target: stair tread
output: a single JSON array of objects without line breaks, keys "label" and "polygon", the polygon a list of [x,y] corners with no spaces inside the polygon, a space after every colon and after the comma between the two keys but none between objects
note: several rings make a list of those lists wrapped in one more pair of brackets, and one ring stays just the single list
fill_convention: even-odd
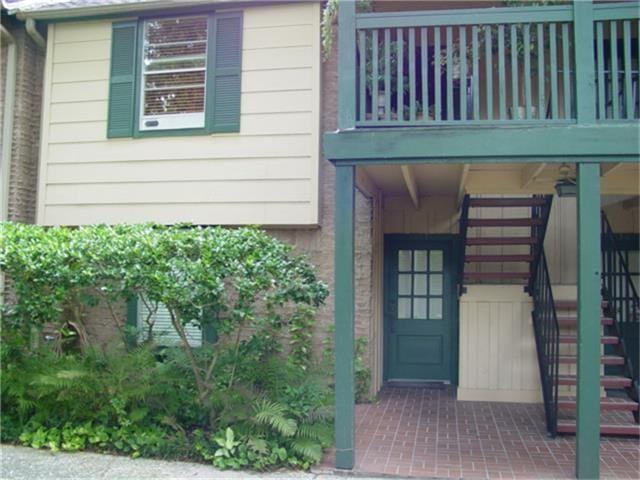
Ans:
[{"label": "stair tread", "polygon": [[[624,357],[616,355],[602,355],[601,358],[601,363],[607,365],[620,365],[624,364]],[[560,355],[559,358],[560,363],[565,364],[572,364],[577,363],[577,356],[573,355]]]},{"label": "stair tread", "polygon": [[468,237],[466,240],[466,245],[529,245],[537,243],[538,239],[534,237],[530,237],[522,236],[515,237],[511,236],[512,237]]},{"label": "stair tread", "polygon": [[469,263],[474,262],[529,262],[533,261],[533,255],[465,255],[465,262]]},{"label": "stair tread", "polygon": [[[563,326],[572,325],[577,325],[578,317],[574,315],[557,315],[557,319],[559,323]],[[606,316],[601,316],[601,325],[611,325],[614,323],[614,319]]]},{"label": "stair tread", "polygon": [[[600,432],[604,434],[617,435],[640,435],[640,425],[631,423],[627,424],[600,424]],[[559,433],[575,433],[576,427],[575,421],[569,421],[566,420],[558,422],[557,428]]]},{"label": "stair tread", "polygon": [[[621,399],[605,397],[600,399],[601,410],[616,411],[635,411],[639,409],[639,403],[628,399]],[[560,408],[572,409],[576,407],[577,401],[575,397],[558,397],[558,404]]]},{"label": "stair tread", "polygon": [[[630,386],[632,382],[630,378],[626,377],[605,375],[600,377],[600,385],[608,387],[623,387]],[[558,375],[558,383],[561,385],[576,385],[577,381],[577,377],[574,375]]]},{"label": "stair tread", "polygon": [[527,227],[525,226],[542,225],[543,223],[543,218],[483,218],[485,219],[470,218],[467,223],[468,227],[499,227],[520,226]]},{"label": "stair tread", "polygon": [[469,203],[469,207],[521,207],[540,206],[545,204],[545,199],[540,197],[532,198],[523,198],[515,197],[513,198],[470,198]]},{"label": "stair tread", "polygon": [[[577,300],[555,300],[554,303],[557,311],[558,309],[565,310],[573,310],[577,309]],[[602,308],[605,308],[608,304],[608,302],[602,300],[601,304]]]},{"label": "stair tread", "polygon": [[[560,343],[577,343],[577,335],[564,334],[559,336]],[[617,336],[603,335],[601,338],[601,343],[606,344],[615,344],[619,343],[619,339]]]}]

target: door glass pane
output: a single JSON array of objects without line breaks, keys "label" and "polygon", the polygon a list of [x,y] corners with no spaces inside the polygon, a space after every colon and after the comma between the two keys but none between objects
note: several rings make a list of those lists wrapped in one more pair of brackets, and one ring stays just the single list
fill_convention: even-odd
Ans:
[{"label": "door glass pane", "polygon": [[429,319],[442,319],[443,312],[442,311],[442,299],[438,298],[430,298],[429,305]]},{"label": "door glass pane", "polygon": [[413,301],[414,312],[413,319],[427,319],[427,302],[426,298],[414,298]]},{"label": "door glass pane", "polygon": [[430,295],[442,295],[443,288],[442,284],[443,280],[443,274],[430,274]]},{"label": "door glass pane", "polygon": [[399,250],[398,257],[398,267],[399,271],[411,271],[411,250]]},{"label": "door glass pane", "polygon": [[427,295],[427,274],[414,274],[414,284],[413,295]]},{"label": "door glass pane", "polygon": [[414,253],[414,271],[418,271],[422,272],[427,270],[427,251],[423,250],[415,250]]},{"label": "door glass pane", "polygon": [[430,250],[430,271],[443,271],[443,250]]},{"label": "door glass pane", "polygon": [[398,298],[398,319],[407,319],[411,318],[411,298]]},{"label": "door glass pane", "polygon": [[411,295],[411,274],[398,274],[398,295]]},{"label": "door glass pane", "polygon": [[628,269],[631,274],[635,273],[637,274],[640,270],[640,258],[639,254],[640,252],[636,251],[629,251],[628,254],[628,261],[627,263]]}]

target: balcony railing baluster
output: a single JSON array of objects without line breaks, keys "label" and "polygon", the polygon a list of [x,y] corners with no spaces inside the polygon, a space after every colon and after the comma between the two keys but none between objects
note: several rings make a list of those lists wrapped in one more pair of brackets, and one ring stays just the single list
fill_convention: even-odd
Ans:
[{"label": "balcony railing baluster", "polygon": [[[596,108],[596,121],[637,121],[640,116],[638,81],[640,41],[639,11],[628,3],[594,4],[594,50],[596,90],[576,87],[576,48],[574,37],[574,14],[572,6],[494,8],[424,12],[363,13],[356,15],[355,29],[356,69],[356,127],[429,126],[457,126],[523,124],[576,123],[578,110],[591,102]],[[595,98],[577,98],[577,92]]]}]

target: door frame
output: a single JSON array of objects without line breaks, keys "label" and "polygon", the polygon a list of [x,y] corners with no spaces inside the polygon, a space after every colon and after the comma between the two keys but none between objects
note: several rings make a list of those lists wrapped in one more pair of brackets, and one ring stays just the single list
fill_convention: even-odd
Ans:
[{"label": "door frame", "polygon": [[383,337],[383,374],[382,379],[385,384],[388,380],[389,366],[389,331],[390,327],[387,312],[388,293],[391,283],[391,265],[390,250],[397,241],[420,241],[429,244],[445,244],[450,252],[449,264],[452,271],[449,277],[449,287],[450,297],[448,302],[451,315],[450,329],[451,341],[450,363],[451,367],[450,379],[451,385],[458,385],[459,371],[459,299],[457,293],[457,268],[459,259],[456,258],[460,239],[459,234],[384,234],[383,263],[382,319],[383,323],[382,333]]}]

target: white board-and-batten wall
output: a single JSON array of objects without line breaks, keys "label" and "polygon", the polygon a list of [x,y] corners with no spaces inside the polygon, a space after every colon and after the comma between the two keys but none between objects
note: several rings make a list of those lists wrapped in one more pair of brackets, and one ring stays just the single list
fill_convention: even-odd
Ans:
[{"label": "white board-and-batten wall", "polygon": [[153,221],[166,224],[181,222],[230,225],[251,224],[293,226],[318,224],[318,187],[320,124],[320,7],[318,3],[247,7],[244,11],[241,92],[241,132],[208,135],[107,139],[107,124],[112,24],[110,20],[50,23],[45,70],[38,210],[38,223],[46,225],[71,225]]}]

